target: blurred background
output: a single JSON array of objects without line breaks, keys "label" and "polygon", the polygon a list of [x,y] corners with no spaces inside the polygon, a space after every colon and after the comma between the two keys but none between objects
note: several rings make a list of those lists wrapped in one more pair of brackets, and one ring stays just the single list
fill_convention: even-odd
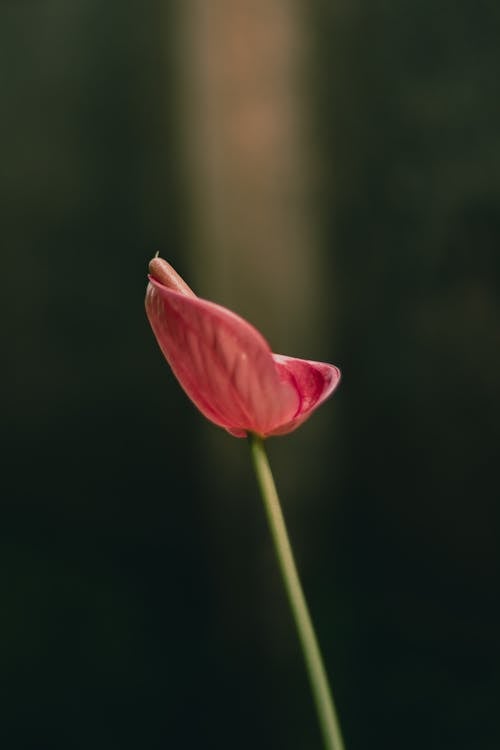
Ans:
[{"label": "blurred background", "polygon": [[499,555],[500,319],[500,99],[498,95],[500,11],[494,2],[465,3],[250,0],[178,1],[2,0],[0,7],[1,83],[2,335],[0,554],[0,740],[5,750],[148,748],[315,748],[321,746],[307,681],[245,445],[205,421],[183,395],[159,352],[143,312],[147,262],[159,250],[200,294],[231,307],[260,327],[276,352],[335,362],[343,369],[344,380],[336,396],[294,435],[269,441],[269,449],[305,588],[334,688],[348,750],[498,749],[500,741]]}]

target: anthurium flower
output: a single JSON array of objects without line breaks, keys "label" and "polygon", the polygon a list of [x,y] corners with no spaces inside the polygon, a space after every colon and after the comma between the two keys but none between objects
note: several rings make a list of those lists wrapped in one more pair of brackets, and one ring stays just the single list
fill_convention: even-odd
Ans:
[{"label": "anthurium flower", "polygon": [[150,273],[145,302],[147,315],[159,345],[181,386],[200,411],[212,422],[238,437],[246,437],[249,432],[265,437],[291,432],[309,417],[311,413],[333,393],[340,380],[340,370],[331,364],[299,359],[272,353],[266,340],[252,325],[228,309],[196,296],[183,280],[165,260],[156,257],[149,264]]}]

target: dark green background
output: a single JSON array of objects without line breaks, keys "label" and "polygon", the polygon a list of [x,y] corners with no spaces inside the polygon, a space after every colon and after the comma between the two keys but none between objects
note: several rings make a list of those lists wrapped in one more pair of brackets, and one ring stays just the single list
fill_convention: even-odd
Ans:
[{"label": "dark green background", "polygon": [[[243,443],[202,421],[185,399],[161,359],[143,314],[146,262],[159,247],[182,272],[187,268],[189,210],[174,146],[169,43],[175,35],[173,3],[5,0],[0,5],[1,90],[2,350],[0,557],[0,733],[4,749],[171,748],[311,748],[321,746],[301,660]],[[317,52],[310,82],[327,187],[321,205],[322,229],[335,277],[335,329],[329,346],[345,377],[335,401],[334,434],[320,445],[304,440],[303,472],[313,471],[315,461],[334,468],[303,504],[285,508],[341,714],[348,750],[495,750],[500,746],[498,469],[500,405],[500,98],[498,94],[500,14],[497,3],[365,2],[317,2],[309,5]],[[236,485],[223,481],[224,460],[240,462],[242,478]],[[282,468],[288,445],[303,438],[294,435],[269,444]],[[207,440],[220,462],[207,463]]]}]

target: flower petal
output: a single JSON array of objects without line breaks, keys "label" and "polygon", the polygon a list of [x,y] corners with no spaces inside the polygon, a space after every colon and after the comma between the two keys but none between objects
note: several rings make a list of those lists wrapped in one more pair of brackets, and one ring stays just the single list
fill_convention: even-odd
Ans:
[{"label": "flower petal", "polygon": [[264,436],[291,422],[302,409],[303,397],[295,382],[304,381],[292,367],[277,366],[267,343],[258,331],[246,321],[225,308],[182,291],[175,291],[159,282],[156,278],[150,277],[146,298],[146,311],[159,344],[173,371],[186,393],[207,418],[238,436],[244,436],[249,430]]},{"label": "flower petal", "polygon": [[279,370],[286,374],[294,384],[300,399],[300,405],[298,411],[289,422],[278,427],[269,434],[276,435],[285,434],[294,430],[308,418],[316,408],[322,404],[333,392],[339,384],[341,376],[340,370],[332,364],[294,358],[282,355],[273,354],[273,358]]}]

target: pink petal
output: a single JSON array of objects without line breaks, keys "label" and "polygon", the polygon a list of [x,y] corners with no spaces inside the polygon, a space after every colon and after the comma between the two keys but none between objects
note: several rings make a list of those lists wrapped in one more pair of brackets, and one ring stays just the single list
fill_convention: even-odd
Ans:
[{"label": "pink petal", "polygon": [[[250,431],[263,435],[271,434],[282,426],[291,424],[296,417],[304,412],[303,406],[315,389],[304,385],[307,378],[300,368],[286,364],[287,358],[280,358],[277,367],[267,343],[260,333],[247,322],[227,309],[197,297],[184,290],[175,291],[150,277],[146,298],[146,311],[159,344],[176,377],[187,394],[205,416],[218,425],[241,437]],[[299,392],[298,383],[304,392]]]},{"label": "pink petal", "polygon": [[300,406],[292,420],[274,429],[270,435],[278,435],[285,434],[294,430],[308,418],[316,408],[320,406],[333,392],[339,384],[341,376],[340,370],[333,365],[327,363],[305,360],[274,354],[273,358],[278,368],[286,373],[294,384],[300,399]]},{"label": "pink petal", "polygon": [[206,417],[238,437],[244,437],[250,431],[266,436],[284,434],[297,428],[336,388],[340,379],[340,371],[333,365],[272,354],[268,344],[258,331],[246,321],[224,308],[197,297],[184,281],[164,259],[157,257],[150,262],[151,274],[146,296],[146,310],[161,349],[185,391]]}]

